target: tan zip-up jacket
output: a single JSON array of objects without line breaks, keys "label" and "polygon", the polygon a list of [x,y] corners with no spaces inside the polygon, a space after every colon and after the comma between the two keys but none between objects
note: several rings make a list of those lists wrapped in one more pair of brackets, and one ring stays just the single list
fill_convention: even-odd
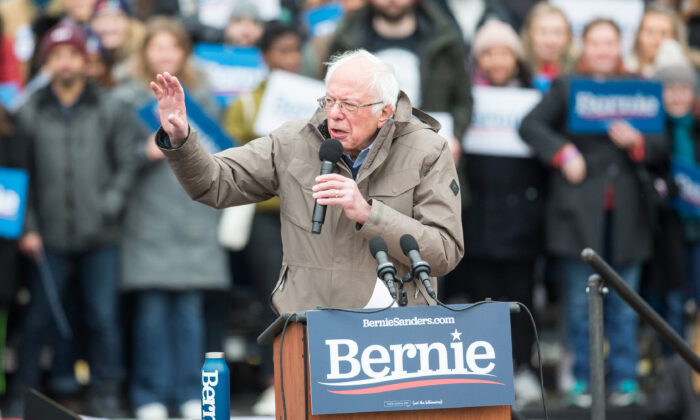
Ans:
[{"label": "tan zip-up jacket", "polygon": [[[286,123],[269,135],[213,155],[208,154],[192,132],[181,147],[174,149],[162,148],[175,174],[186,191],[194,199],[217,209],[265,200],[277,195],[281,198],[281,219],[284,256],[279,279],[272,293],[272,307],[279,313],[313,309],[319,306],[346,308],[360,308],[366,305],[375,288],[377,263],[369,253],[368,240],[377,234],[384,238],[399,275],[407,274],[410,262],[401,251],[398,238],[407,233],[414,235],[419,245],[422,258],[430,264],[433,276],[443,276],[455,267],[463,255],[464,249],[461,219],[461,202],[456,171],[446,141],[436,134],[439,124],[425,113],[412,107],[407,97],[401,92],[394,118],[387,121],[379,131],[373,145],[356,178],[358,188],[371,205],[371,213],[365,225],[359,225],[347,218],[340,206],[328,206],[322,234],[311,234],[311,219],[314,203],[311,190],[320,171],[319,149],[324,137],[318,128],[325,120],[325,111],[319,110],[310,120]],[[405,286],[410,306],[434,303],[419,281],[408,281]],[[336,172],[351,178],[353,174],[342,159],[336,165]],[[160,145],[165,134],[161,129],[157,137]],[[433,287],[437,290],[436,280],[432,278]]]}]

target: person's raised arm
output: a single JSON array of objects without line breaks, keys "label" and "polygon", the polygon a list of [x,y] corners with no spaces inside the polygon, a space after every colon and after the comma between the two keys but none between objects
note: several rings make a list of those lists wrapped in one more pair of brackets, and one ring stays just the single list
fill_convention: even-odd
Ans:
[{"label": "person's raised arm", "polygon": [[170,141],[170,145],[174,148],[180,147],[185,141],[189,132],[185,104],[185,96],[183,88],[178,79],[167,72],[162,74],[158,74],[156,78],[157,82],[151,82],[150,86],[154,93],[158,102],[160,121],[163,129],[168,136]]}]

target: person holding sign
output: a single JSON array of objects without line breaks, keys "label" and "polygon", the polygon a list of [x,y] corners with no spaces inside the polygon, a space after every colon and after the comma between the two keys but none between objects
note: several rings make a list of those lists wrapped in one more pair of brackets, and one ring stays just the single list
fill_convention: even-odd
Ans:
[{"label": "person holding sign", "polygon": [[[173,401],[183,418],[198,418],[200,414],[200,366],[205,347],[204,290],[223,291],[229,286],[228,258],[216,239],[221,212],[191,201],[184,192],[154,142],[154,131],[143,121],[138,127],[141,140],[142,166],[126,207],[122,248],[122,289],[133,293],[133,357],[130,393],[130,400],[138,419],[168,419],[168,404]],[[175,20],[165,17],[155,17],[146,26],[145,42],[138,53],[130,80],[116,88],[115,95],[130,105],[134,114],[146,103],[153,101],[148,84],[157,73],[168,71],[181,77],[192,97],[211,115],[218,116],[218,107],[211,92],[200,79],[192,61],[192,46],[185,29]],[[178,256],[163,260],[162,255]]]},{"label": "person holding sign", "polygon": [[[651,224],[639,176],[640,164],[662,162],[668,156],[665,135],[642,133],[623,120],[608,121],[605,133],[573,132],[570,128],[570,77],[555,79],[547,95],[523,120],[519,131],[522,138],[531,145],[536,155],[542,162],[556,170],[551,173],[546,207],[546,246],[550,254],[558,258],[563,282],[570,351],[574,354],[574,375],[577,382],[570,395],[571,404],[590,405],[591,399],[588,390],[589,367],[588,342],[588,307],[585,285],[592,270],[578,258],[582,249],[591,247],[602,253],[632,288],[638,289],[641,264],[651,254]],[[610,343],[609,374],[612,404],[627,405],[639,400],[639,390],[636,380],[636,368],[638,357],[636,334],[637,316],[612,290],[606,299],[605,330]],[[583,34],[583,52],[577,67],[578,76],[590,77],[599,82],[614,79],[621,74],[620,30],[612,20],[596,19],[586,25]]]},{"label": "person holding sign", "polygon": [[[413,108],[407,96],[400,91],[392,69],[377,57],[364,50],[357,50],[333,58],[326,77],[326,94],[318,100],[319,108],[311,119],[286,123],[266,136],[212,156],[205,151],[187,121],[184,93],[178,80],[169,74],[159,75],[151,85],[159,104],[162,127],[156,135],[156,140],[182,185],[191,197],[210,206],[221,208],[262,201],[279,195],[284,256],[278,282],[272,292],[271,303],[277,313],[292,312],[324,306],[344,308],[361,308],[368,304],[377,284],[376,263],[367,248],[369,239],[379,234],[387,241],[389,254],[401,276],[409,272],[409,261],[400,250],[399,237],[408,233],[418,239],[422,257],[430,264],[433,276],[442,276],[454,268],[464,252],[460,214],[461,200],[455,167],[446,141],[437,135],[438,123],[424,112]],[[320,176],[319,150],[324,139],[333,137],[340,142],[344,153],[331,174]],[[406,282],[405,287],[409,305],[426,305],[434,302],[421,282]],[[312,234],[312,210],[315,201],[327,207],[324,227],[320,235]]]}]

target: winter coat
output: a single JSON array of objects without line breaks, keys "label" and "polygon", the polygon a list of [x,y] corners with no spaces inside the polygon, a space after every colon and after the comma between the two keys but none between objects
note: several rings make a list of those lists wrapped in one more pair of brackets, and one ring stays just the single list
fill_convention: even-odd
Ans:
[{"label": "winter coat", "polygon": [[[0,267],[3,267],[0,271],[0,304],[6,303],[14,297],[16,290],[16,275],[17,261],[19,257],[17,249],[17,242],[6,238],[0,237]],[[20,148],[18,143],[18,139],[13,135],[0,135],[0,168],[15,168],[24,166]]]},{"label": "winter coat", "polygon": [[35,92],[18,111],[17,130],[23,144],[29,148],[30,186],[26,230],[40,233],[46,247],[64,251],[84,251],[100,245],[116,243],[120,236],[122,211],[137,168],[137,121],[132,112],[122,103],[89,82],[78,100],[68,111],[62,106],[49,85]]},{"label": "winter coat", "polygon": [[[162,290],[223,289],[229,285],[229,276],[226,252],[219,245],[217,236],[220,211],[192,201],[183,190],[165,160],[150,162],[144,158],[125,212],[123,243],[121,257],[122,289],[130,290],[158,289]],[[152,93],[144,83],[139,81],[129,81],[116,88],[115,95],[129,104],[134,112],[153,99]],[[196,89],[188,92],[203,109],[215,118],[218,107],[208,89]],[[147,141],[151,140],[152,131],[142,122],[139,126],[140,150],[144,153]]]},{"label": "winter coat", "polygon": [[[440,11],[428,2],[418,2],[415,7],[420,41],[419,51],[413,51],[419,56],[420,62],[421,109],[428,111],[450,112],[454,121],[454,134],[457,139],[461,139],[470,123],[472,111],[472,100],[469,77],[465,67],[465,47],[460,33],[455,30],[450,22]],[[340,52],[366,47],[371,25],[372,12],[370,6],[365,6],[340,23],[329,48],[329,56]]]},{"label": "winter coat", "polygon": [[[401,253],[399,238],[408,233],[417,239],[423,259],[430,264],[433,276],[443,276],[454,268],[463,255],[463,240],[460,216],[461,202],[455,167],[446,141],[436,134],[440,124],[421,111],[413,109],[406,95],[401,92],[395,115],[384,124],[377,134],[372,147],[356,178],[359,190],[370,203],[372,211],[363,226],[347,218],[340,206],[328,206],[321,235],[311,233],[311,220],[314,203],[311,189],[321,169],[318,152],[324,138],[328,137],[325,110],[318,110],[310,120],[286,123],[267,136],[211,156],[204,149],[193,131],[178,149],[163,149],[173,170],[190,197],[208,205],[220,208],[261,201],[277,195],[281,198],[282,239],[284,252],[282,269],[271,299],[273,309],[280,313],[311,309],[320,305],[345,308],[365,307],[375,289],[377,264],[368,250],[369,239],[378,235],[386,240],[390,257],[402,277],[408,272],[409,260]],[[422,284],[410,280],[405,286],[410,306],[432,303]],[[342,158],[335,166],[335,171],[351,179],[352,173]],[[160,145],[164,145],[165,133],[161,130],[157,136]],[[432,277],[433,288],[437,281]]]},{"label": "winter coat", "polygon": [[[614,190],[614,209],[612,227],[612,248],[609,253],[614,262],[619,264],[638,263],[647,258],[651,251],[651,226],[638,170],[641,164],[633,162],[627,152],[618,148],[606,134],[574,134],[569,131],[567,121],[569,102],[569,88],[571,77],[556,78],[549,91],[542,100],[523,120],[519,131],[522,138],[531,145],[537,157],[546,165],[551,166],[555,155],[566,143],[572,142],[581,153],[586,163],[586,177],[580,184],[574,185],[568,182],[559,170],[552,171],[549,180],[546,208],[546,244],[548,251],[555,256],[577,258],[585,247],[591,247],[602,253],[604,245],[605,196],[606,190],[610,185]],[[666,136],[646,134],[644,138],[644,163],[657,163],[667,158],[669,150]]]}]

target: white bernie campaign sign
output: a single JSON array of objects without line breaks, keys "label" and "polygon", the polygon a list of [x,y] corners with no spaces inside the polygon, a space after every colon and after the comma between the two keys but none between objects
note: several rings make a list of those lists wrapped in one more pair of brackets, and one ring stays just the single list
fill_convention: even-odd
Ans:
[{"label": "white bernie campaign sign", "polygon": [[476,86],[471,89],[474,100],[473,116],[471,124],[462,141],[462,146],[465,153],[511,157],[529,157],[533,155],[529,146],[519,137],[518,130],[522,119],[541,100],[541,92],[532,89]]},{"label": "white bernie campaign sign", "polygon": [[568,18],[575,38],[580,44],[580,38],[584,27],[586,23],[595,18],[609,18],[616,22],[621,29],[622,41],[622,50],[623,56],[626,56],[631,50],[636,32],[642,17],[644,9],[644,2],[640,0],[551,0],[550,3],[562,9]]},{"label": "white bernie campaign sign", "polygon": [[210,26],[220,29],[223,29],[229,21],[231,13],[235,5],[239,3],[254,3],[257,8],[262,20],[267,21],[278,19],[281,12],[280,0],[257,0],[253,1],[249,0],[198,0],[198,15],[201,23]]},{"label": "white bernie campaign sign", "polygon": [[318,108],[317,98],[325,95],[325,84],[321,81],[287,72],[277,70],[270,73],[257,118],[253,130],[259,135],[264,136],[284,123],[289,121],[310,118]]}]

